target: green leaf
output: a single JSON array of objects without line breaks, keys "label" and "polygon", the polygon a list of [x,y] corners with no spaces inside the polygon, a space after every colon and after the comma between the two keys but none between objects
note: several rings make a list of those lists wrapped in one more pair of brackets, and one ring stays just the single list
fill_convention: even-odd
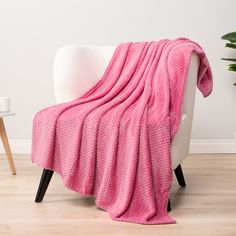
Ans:
[{"label": "green leaf", "polygon": [[229,64],[228,66],[228,70],[231,71],[236,71],[236,64]]},{"label": "green leaf", "polygon": [[231,32],[227,34],[225,34],[225,35],[221,37],[221,39],[230,41],[231,42],[236,42],[236,32]]},{"label": "green leaf", "polygon": [[225,47],[236,49],[236,44],[234,43],[226,43],[226,46]]},{"label": "green leaf", "polygon": [[221,58],[221,60],[229,61],[236,62],[236,58]]}]

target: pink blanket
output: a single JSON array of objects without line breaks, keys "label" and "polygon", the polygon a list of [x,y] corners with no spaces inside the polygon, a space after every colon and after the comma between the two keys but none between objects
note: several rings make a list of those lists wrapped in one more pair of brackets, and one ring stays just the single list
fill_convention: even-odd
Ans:
[{"label": "pink blanket", "polygon": [[172,173],[170,153],[170,146],[180,124],[182,106],[187,75],[191,56],[193,52],[199,56],[200,62],[197,85],[204,96],[208,96],[212,90],[212,75],[208,61],[201,47],[197,44],[185,38],[180,38],[175,40],[163,40],[156,42],[125,43],[118,46],[101,80],[80,98],[72,102],[56,105],[40,111],[35,115],[33,123],[32,150],[32,161],[43,168],[54,170],[61,175],[65,186],[83,195],[94,195],[96,199],[96,205],[110,213],[111,219],[145,224],[159,224],[176,222],[167,214],[167,204],[169,197],[172,180]]}]

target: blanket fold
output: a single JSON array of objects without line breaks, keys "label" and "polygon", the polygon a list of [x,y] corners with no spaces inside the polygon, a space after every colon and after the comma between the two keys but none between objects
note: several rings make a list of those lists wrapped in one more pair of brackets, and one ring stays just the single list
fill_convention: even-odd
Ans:
[{"label": "blanket fold", "polygon": [[212,90],[212,76],[211,69],[205,54],[201,47],[193,41],[183,38],[172,40],[162,40],[155,42],[125,43],[118,46],[102,78],[92,88],[79,98],[71,102],[55,105],[39,111],[34,117],[32,135],[32,149],[31,158],[34,163],[44,168],[53,170],[60,174],[65,186],[83,195],[94,195],[96,199],[96,205],[110,213],[111,219],[144,224],[163,224],[176,222],[167,214],[167,206],[172,180],[172,173],[170,151],[171,143],[176,134],[180,123],[186,80],[192,53],[198,54],[200,61],[197,84],[204,97],[208,96]]}]

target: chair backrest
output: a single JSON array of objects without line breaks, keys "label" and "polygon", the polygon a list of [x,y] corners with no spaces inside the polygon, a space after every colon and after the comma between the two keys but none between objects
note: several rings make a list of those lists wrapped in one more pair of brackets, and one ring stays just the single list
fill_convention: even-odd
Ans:
[{"label": "chair backrest", "polygon": [[55,92],[56,102],[59,103],[70,101],[75,99],[79,97],[95,84],[102,76],[114,52],[116,47],[84,46],[68,45],[70,46],[65,46],[59,49],[57,52],[54,64],[54,86]]},{"label": "chair backrest", "polygon": [[[69,45],[71,46],[66,46],[59,49],[56,55],[54,66],[54,83],[56,102],[59,103],[71,101],[79,97],[83,94],[99,80],[103,74],[115,50],[115,46],[108,47],[92,46]],[[182,116],[182,121],[176,136],[171,146],[172,162],[173,168],[177,167],[188,154],[191,134],[192,121],[195,97],[196,85],[199,63],[199,58],[194,54],[193,54],[190,65],[185,93]]]}]

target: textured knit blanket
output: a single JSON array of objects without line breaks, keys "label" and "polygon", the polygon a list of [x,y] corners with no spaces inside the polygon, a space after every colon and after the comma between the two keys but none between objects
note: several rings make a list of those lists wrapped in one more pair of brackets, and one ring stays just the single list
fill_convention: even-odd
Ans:
[{"label": "textured knit blanket", "polygon": [[205,98],[212,92],[212,73],[207,59],[201,47],[197,44],[185,38],[179,38],[175,40],[163,40],[155,42],[125,43],[118,46],[102,78],[88,91],[82,96],[74,101],[53,106],[40,111],[35,116],[33,122],[32,147],[32,161],[41,167],[55,171],[60,174],[65,186],[83,195],[92,195],[96,197],[96,205],[109,213],[112,219],[144,224],[159,224],[176,222],[167,214],[167,206],[172,180],[172,173],[170,151],[171,143],[178,129],[181,120],[182,106],[187,76],[192,53],[196,53],[200,59],[197,86]]}]

